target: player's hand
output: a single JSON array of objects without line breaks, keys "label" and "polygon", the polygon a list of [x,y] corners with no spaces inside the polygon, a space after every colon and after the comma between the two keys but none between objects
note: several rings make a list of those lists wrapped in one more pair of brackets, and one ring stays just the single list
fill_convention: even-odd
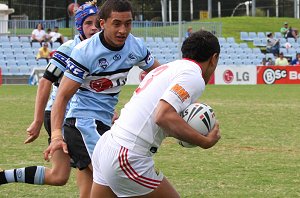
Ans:
[{"label": "player's hand", "polygon": [[43,152],[44,154],[44,159],[47,161],[49,161],[52,157],[55,151],[61,149],[62,149],[64,153],[68,154],[67,144],[62,140],[64,139],[58,139],[51,141],[51,142],[47,149]]},{"label": "player's hand", "polygon": [[119,117],[118,113],[116,112],[118,111],[114,111],[114,114],[112,120],[112,124],[114,124],[115,120],[117,120]]},{"label": "player's hand", "polygon": [[27,131],[27,138],[24,142],[25,144],[33,142],[33,141],[39,137],[40,131],[42,126],[43,125],[37,122],[33,121],[29,127],[28,127],[26,131]]},{"label": "player's hand", "polygon": [[208,134],[207,136],[209,144],[208,143],[208,148],[209,148],[213,146],[218,142],[221,137],[219,126],[219,122],[217,120],[213,128]]}]

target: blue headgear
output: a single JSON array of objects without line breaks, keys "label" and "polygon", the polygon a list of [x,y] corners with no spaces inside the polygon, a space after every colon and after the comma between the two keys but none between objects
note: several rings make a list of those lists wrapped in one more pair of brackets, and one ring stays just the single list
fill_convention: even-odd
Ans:
[{"label": "blue headgear", "polygon": [[98,10],[97,6],[90,3],[86,3],[82,5],[77,9],[75,16],[75,24],[76,28],[79,32],[81,35],[85,37],[82,26],[85,19],[90,16],[95,15],[98,11]]}]

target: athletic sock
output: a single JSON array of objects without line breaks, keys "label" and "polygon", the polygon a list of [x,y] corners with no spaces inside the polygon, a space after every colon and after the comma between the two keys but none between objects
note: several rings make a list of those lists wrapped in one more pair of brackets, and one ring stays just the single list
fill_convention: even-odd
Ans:
[{"label": "athletic sock", "polygon": [[7,170],[0,172],[0,185],[2,184],[18,182],[23,183],[33,184],[42,185],[44,184],[45,172],[45,167],[41,166],[32,166],[28,167],[15,169]]}]

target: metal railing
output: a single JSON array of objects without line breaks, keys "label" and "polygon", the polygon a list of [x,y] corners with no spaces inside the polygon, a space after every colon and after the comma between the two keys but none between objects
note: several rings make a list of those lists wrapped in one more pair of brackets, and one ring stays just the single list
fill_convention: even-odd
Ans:
[{"label": "metal railing", "polygon": [[[41,23],[46,31],[47,28],[52,28],[56,26],[60,28],[66,28],[66,22],[64,18],[59,20],[44,20],[46,21],[40,20],[0,20],[0,35],[16,36],[23,35],[31,35],[32,30],[36,28],[37,24]],[[135,36],[142,37],[178,37],[179,32],[178,29],[179,27],[178,22],[170,22],[148,21],[134,21],[132,25],[132,32]],[[182,22],[182,35],[184,35],[188,27],[192,27],[194,31],[202,29],[210,31],[219,37],[222,35],[222,24],[219,22]],[[71,19],[69,22],[70,26],[73,27],[74,21]]]}]

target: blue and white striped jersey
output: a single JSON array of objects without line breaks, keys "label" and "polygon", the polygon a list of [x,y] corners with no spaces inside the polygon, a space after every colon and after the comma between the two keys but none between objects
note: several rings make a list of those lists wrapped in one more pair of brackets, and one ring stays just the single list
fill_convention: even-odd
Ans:
[{"label": "blue and white striped jersey", "polygon": [[[53,67],[57,67],[63,72],[65,72],[67,64],[67,60],[70,56],[73,49],[77,44],[81,42],[79,35],[74,36],[74,40],[70,40],[61,45],[56,51],[51,59],[49,63],[53,65]],[[57,92],[58,87],[54,85],[52,85],[52,91],[49,98],[45,111],[51,111]],[[68,103],[66,110],[67,112],[69,108],[69,104]]]},{"label": "blue and white striped jersey", "polygon": [[115,107],[118,101],[118,96],[122,86],[126,83],[129,70],[135,65],[145,70],[151,67],[154,63],[154,59],[149,51],[141,40],[130,34],[126,40],[124,46],[117,48],[108,47],[103,38],[103,31],[94,35],[89,39],[82,42],[75,47],[72,52],[70,58],[67,62],[67,71],[63,74],[67,77],[81,84],[80,88],[72,98],[70,108],[66,117],[85,118],[92,118],[101,121],[106,125],[111,126],[111,121]]}]

